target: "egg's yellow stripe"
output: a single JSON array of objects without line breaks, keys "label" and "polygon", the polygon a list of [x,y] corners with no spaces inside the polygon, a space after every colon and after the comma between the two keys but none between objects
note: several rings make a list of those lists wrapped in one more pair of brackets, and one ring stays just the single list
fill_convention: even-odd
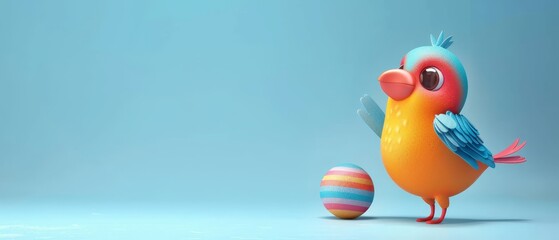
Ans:
[{"label": "egg's yellow stripe", "polygon": [[340,218],[347,219],[352,219],[358,217],[363,214],[363,212],[347,210],[339,210],[329,209],[330,212],[334,215]]},{"label": "egg's yellow stripe", "polygon": [[326,175],[328,176],[324,176],[323,181],[328,180],[334,180],[351,182],[369,185],[373,185],[372,184],[371,180],[367,179],[360,178],[348,176],[340,175]]}]

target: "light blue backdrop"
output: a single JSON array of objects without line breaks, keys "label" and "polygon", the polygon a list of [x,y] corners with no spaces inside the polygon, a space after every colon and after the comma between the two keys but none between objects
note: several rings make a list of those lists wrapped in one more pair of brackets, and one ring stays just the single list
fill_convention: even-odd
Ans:
[{"label": "light blue backdrop", "polygon": [[322,208],[317,192],[322,175],[336,163],[352,162],[365,168],[373,177],[376,187],[376,207],[396,201],[423,207],[422,202],[399,189],[387,176],[380,159],[378,139],[356,115],[360,95],[367,93],[384,105],[386,99],[375,79],[386,69],[397,67],[402,56],[409,50],[429,43],[428,35],[443,30],[456,38],[450,49],[462,60],[469,77],[470,91],[463,113],[476,124],[489,148],[497,152],[520,136],[529,142],[522,154],[529,160],[525,165],[501,166],[487,171],[473,187],[456,199],[464,203],[478,199],[558,199],[557,120],[559,116],[557,71],[558,1],[333,1],[0,1],[0,201],[24,203],[125,204],[174,204],[198,208],[226,208],[267,210]]}]

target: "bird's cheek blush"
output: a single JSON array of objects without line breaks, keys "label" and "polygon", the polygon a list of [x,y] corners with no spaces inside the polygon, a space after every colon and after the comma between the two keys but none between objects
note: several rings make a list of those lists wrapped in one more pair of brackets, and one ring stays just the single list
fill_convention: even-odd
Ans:
[{"label": "bird's cheek blush", "polygon": [[443,85],[439,90],[432,93],[437,100],[440,104],[441,109],[439,110],[442,112],[449,110],[453,112],[459,112],[461,108],[461,100],[464,94],[461,88],[457,83],[455,76],[448,76],[453,74],[448,74]]}]

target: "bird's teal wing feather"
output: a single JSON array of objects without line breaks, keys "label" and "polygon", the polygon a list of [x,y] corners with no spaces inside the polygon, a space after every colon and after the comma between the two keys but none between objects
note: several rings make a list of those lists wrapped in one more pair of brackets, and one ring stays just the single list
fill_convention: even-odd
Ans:
[{"label": "bird's teal wing feather", "polygon": [[381,137],[384,124],[385,114],[378,105],[372,98],[367,95],[363,95],[360,99],[366,110],[358,109],[357,113],[370,128],[380,137]]},{"label": "bird's teal wing feather", "polygon": [[483,144],[483,142],[479,136],[478,130],[469,122],[465,116],[447,111],[446,114],[439,114],[435,116],[434,123],[434,130],[445,145],[464,160],[475,169],[478,169],[477,160],[493,168],[495,167],[494,160],[492,154]]}]

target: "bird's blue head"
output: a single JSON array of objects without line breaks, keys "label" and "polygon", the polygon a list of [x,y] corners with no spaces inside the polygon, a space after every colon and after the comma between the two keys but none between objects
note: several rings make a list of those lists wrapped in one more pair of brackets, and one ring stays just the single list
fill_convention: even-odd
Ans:
[{"label": "bird's blue head", "polygon": [[382,88],[387,95],[392,99],[396,101],[409,101],[421,107],[436,113],[443,113],[449,110],[457,113],[461,110],[465,102],[468,90],[467,77],[463,65],[453,53],[447,49],[453,43],[452,36],[445,38],[442,31],[436,39],[431,35],[431,46],[425,46],[416,48],[407,53],[402,60],[399,69],[395,69],[389,70],[380,75],[379,80]]}]

